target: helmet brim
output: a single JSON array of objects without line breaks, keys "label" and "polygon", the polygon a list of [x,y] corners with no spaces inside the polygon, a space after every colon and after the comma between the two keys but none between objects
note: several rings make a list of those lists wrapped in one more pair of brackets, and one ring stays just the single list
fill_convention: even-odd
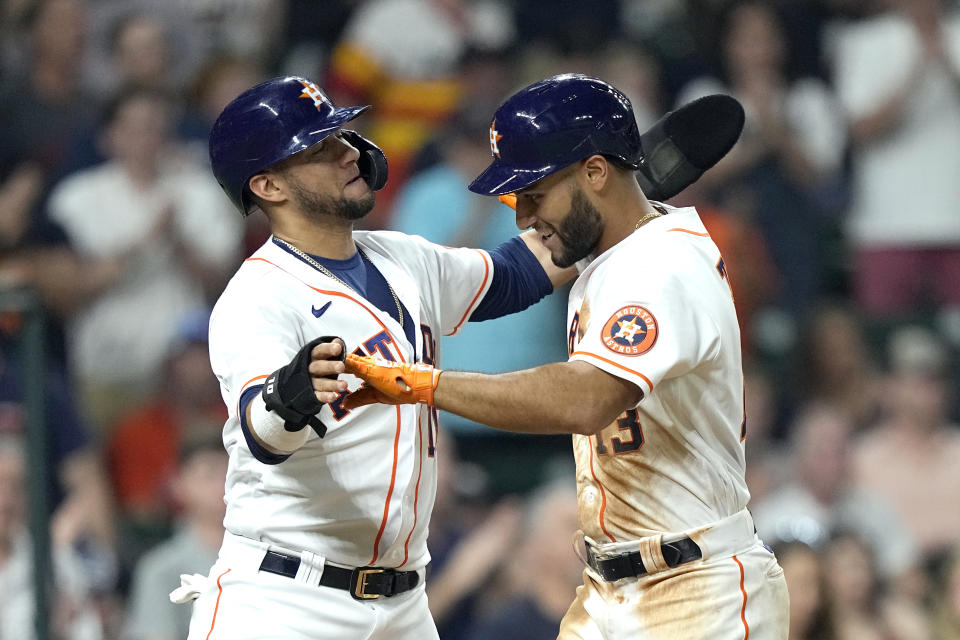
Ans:
[{"label": "helmet brim", "polygon": [[322,125],[315,128],[308,125],[291,141],[291,147],[285,152],[288,156],[313,146],[329,136],[348,122],[354,119],[370,108],[370,105],[336,108],[330,115],[322,120]]},{"label": "helmet brim", "polygon": [[572,163],[560,163],[550,164],[538,167],[522,167],[509,166],[495,159],[494,162],[469,184],[468,189],[473,192],[483,195],[502,195],[515,192],[529,186]]}]

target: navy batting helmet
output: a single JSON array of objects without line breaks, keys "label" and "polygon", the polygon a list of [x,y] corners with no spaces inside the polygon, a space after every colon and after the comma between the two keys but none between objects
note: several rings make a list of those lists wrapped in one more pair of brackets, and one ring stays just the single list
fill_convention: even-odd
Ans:
[{"label": "navy batting helmet", "polygon": [[562,74],[533,84],[512,95],[498,108],[490,128],[490,144],[494,162],[468,186],[471,191],[486,195],[499,195],[517,191],[559,170],[591,155],[598,154],[614,158],[631,168],[638,169],[642,160],[640,136],[630,101],[621,91],[600,79],[578,74]]},{"label": "navy batting helmet", "polygon": [[[248,184],[252,176],[285,159],[320,142],[368,109],[370,105],[339,108],[335,106],[316,84],[302,77],[289,76],[271,79],[244,92],[225,107],[213,126],[209,139],[209,152],[213,172],[219,184],[244,215],[250,213],[252,205]],[[361,158],[358,164],[371,161],[367,153],[379,153],[376,164],[383,160],[382,175],[373,182],[385,181],[386,165],[379,148],[355,133],[350,132],[349,142],[360,148]]]}]

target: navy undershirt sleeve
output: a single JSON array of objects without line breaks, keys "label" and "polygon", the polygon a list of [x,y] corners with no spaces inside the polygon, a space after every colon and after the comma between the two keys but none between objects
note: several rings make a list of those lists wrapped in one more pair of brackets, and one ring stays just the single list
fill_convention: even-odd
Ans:
[{"label": "navy undershirt sleeve", "polygon": [[248,388],[242,393],[239,405],[240,414],[239,415],[242,433],[250,451],[257,460],[265,464],[274,465],[281,463],[291,456],[289,454],[279,454],[269,451],[256,441],[252,435],[246,419],[246,413],[247,407],[252,399],[261,392],[263,385],[255,385]]},{"label": "navy undershirt sleeve", "polygon": [[523,240],[517,236],[489,251],[494,265],[493,277],[490,288],[470,318],[471,322],[493,319],[521,311],[532,305],[553,291],[552,283],[540,263]]}]

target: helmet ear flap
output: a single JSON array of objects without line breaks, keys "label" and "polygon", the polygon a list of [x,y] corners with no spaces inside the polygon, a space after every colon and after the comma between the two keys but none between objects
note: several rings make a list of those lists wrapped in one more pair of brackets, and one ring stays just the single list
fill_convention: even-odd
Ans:
[{"label": "helmet ear flap", "polygon": [[385,155],[381,149],[371,141],[365,138],[355,131],[347,129],[341,129],[341,135],[347,142],[359,150],[360,156],[357,162],[361,176],[374,192],[385,187],[388,176],[388,165]]}]

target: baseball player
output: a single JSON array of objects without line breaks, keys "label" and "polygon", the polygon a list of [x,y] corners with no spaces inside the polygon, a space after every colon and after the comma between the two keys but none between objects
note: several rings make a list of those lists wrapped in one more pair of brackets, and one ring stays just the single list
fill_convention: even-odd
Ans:
[{"label": "baseball player", "polygon": [[576,265],[579,275],[568,296],[569,361],[493,376],[349,355],[347,368],[370,385],[349,397],[344,406],[355,407],[371,402],[427,404],[501,429],[534,433],[572,433],[576,462],[585,579],[561,624],[559,638],[669,640],[715,638],[786,639],[788,627],[786,586],[777,560],[756,535],[747,504],[743,440],[746,436],[739,329],[724,260],[693,208],[675,208],[647,199],[632,174],[645,160],[630,103],[620,91],[601,80],[579,75],[559,75],[534,84],[509,97],[496,112],[490,131],[493,162],[468,188],[489,196],[516,192],[517,225],[536,230],[558,268]]},{"label": "baseball player", "polygon": [[339,379],[345,353],[376,355],[383,360],[428,365],[439,361],[441,336],[455,334],[466,321],[496,317],[527,307],[574,273],[555,267],[533,231],[490,251],[447,248],[395,232],[353,231],[353,223],[372,209],[375,191],[386,183],[388,165],[380,149],[355,132],[341,128],[368,107],[336,108],[315,83],[300,77],[275,78],[246,91],[223,110],[209,135],[212,170],[226,193],[244,215],[260,209],[268,218],[273,236],[241,265],[215,306],[210,322],[210,357],[230,414],[222,435],[229,457],[226,491],[225,539],[209,576],[185,576],[170,598],[181,603],[195,599],[189,638],[299,638],[428,639],[437,637],[424,592],[424,573],[429,560],[426,538],[436,485],[437,411],[430,406],[373,406],[351,409],[343,405],[349,382]]}]

